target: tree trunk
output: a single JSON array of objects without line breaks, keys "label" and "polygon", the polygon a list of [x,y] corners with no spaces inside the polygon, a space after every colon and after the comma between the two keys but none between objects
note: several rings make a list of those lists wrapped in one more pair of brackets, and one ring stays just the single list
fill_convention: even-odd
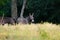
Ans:
[{"label": "tree trunk", "polygon": [[22,18],[23,16],[24,10],[26,5],[26,1],[28,0],[23,0],[23,5],[21,11],[20,17]]},{"label": "tree trunk", "polygon": [[12,0],[11,7],[11,14],[12,18],[16,19],[17,17],[17,0]]}]

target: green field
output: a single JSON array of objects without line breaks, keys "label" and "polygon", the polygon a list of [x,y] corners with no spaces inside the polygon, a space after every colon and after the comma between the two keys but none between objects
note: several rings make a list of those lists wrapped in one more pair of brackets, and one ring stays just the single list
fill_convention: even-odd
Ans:
[{"label": "green field", "polygon": [[39,24],[41,23],[37,24],[33,24],[29,25],[30,24],[22,25],[24,24],[11,25],[8,26],[8,24],[4,25],[5,26],[0,25],[0,40],[60,40],[60,25],[56,25],[51,23],[47,23]]}]

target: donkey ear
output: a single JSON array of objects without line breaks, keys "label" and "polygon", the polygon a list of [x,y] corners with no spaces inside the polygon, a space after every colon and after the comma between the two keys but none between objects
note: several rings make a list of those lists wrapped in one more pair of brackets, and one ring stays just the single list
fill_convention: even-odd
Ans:
[{"label": "donkey ear", "polygon": [[28,14],[31,15],[31,13]]},{"label": "donkey ear", "polygon": [[35,13],[32,13],[32,17],[34,14]]}]

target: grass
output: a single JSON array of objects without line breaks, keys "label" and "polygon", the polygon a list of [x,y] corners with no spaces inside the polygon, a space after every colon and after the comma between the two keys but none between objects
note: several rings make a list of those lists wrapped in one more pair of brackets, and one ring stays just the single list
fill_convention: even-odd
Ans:
[{"label": "grass", "polygon": [[22,25],[24,24],[11,25],[5,24],[4,26],[0,25],[0,40],[60,40],[60,25],[56,25],[51,23],[47,23],[39,24],[41,23],[37,24],[33,24],[29,25],[30,24]]}]

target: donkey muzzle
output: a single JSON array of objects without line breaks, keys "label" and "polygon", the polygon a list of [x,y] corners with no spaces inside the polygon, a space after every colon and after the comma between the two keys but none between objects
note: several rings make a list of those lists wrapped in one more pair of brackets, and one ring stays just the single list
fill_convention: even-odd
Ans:
[{"label": "donkey muzzle", "polygon": [[31,21],[34,22],[34,20]]}]

